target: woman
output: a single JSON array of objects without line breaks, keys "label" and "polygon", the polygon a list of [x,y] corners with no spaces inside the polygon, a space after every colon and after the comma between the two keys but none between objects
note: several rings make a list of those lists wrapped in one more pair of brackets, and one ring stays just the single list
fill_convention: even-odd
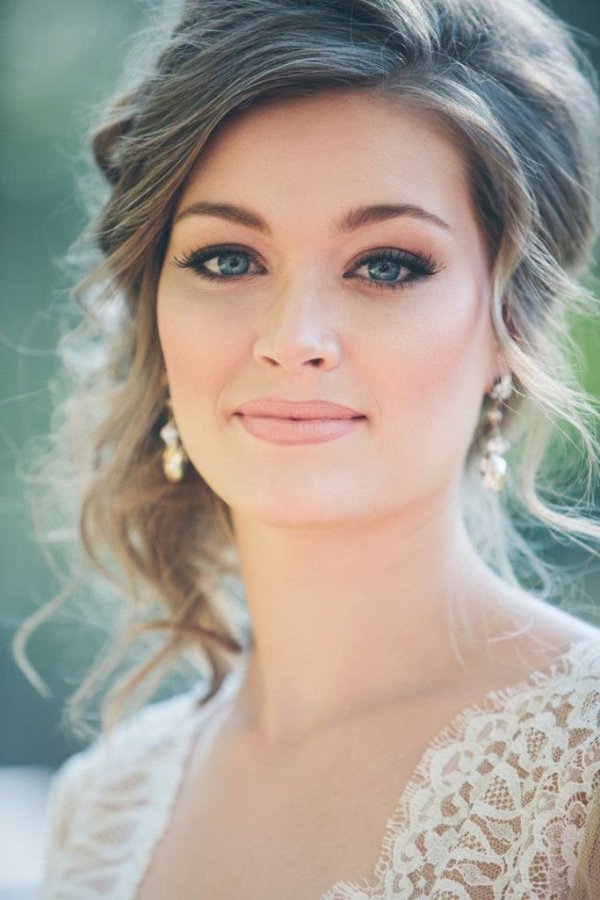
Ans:
[{"label": "woman", "polygon": [[[589,477],[598,472],[589,414],[593,411],[566,363],[567,315],[592,300],[579,285],[594,246],[597,99],[564,26],[530,0],[355,0],[196,0],[188,2],[150,70],[116,102],[94,139],[94,152],[111,190],[90,232],[104,258],[81,287],[106,350],[79,381],[72,421],[93,440],[89,456],[82,454],[82,535],[89,554],[133,599],[128,637],[162,628],[169,640],[111,693],[103,735],[64,764],[51,793],[44,897],[207,898],[589,898],[600,896],[600,642],[597,628],[546,602],[555,583],[512,524],[520,508],[567,535],[599,539],[599,524],[569,508],[550,507],[537,490],[536,475],[554,426],[568,422],[587,448]],[[208,671],[212,690],[186,692],[122,716],[139,686],[146,698],[169,666],[183,660]],[[515,573],[519,554],[547,581],[536,594]],[[232,595],[231,575],[243,586],[249,638]]]}]

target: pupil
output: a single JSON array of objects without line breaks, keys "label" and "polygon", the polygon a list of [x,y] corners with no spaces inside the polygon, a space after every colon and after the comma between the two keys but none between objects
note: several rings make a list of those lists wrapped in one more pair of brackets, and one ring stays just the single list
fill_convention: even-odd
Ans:
[{"label": "pupil", "polygon": [[[240,270],[244,271],[244,258],[241,254],[231,253],[220,254],[219,259],[219,265],[223,269],[222,260],[225,259],[225,263],[224,268],[230,270],[228,274],[239,274]],[[228,267],[227,260],[234,261]]]},{"label": "pupil", "polygon": [[[386,281],[394,281],[398,275],[401,267],[398,263],[388,260],[381,260],[375,263],[370,263],[368,269],[370,275],[382,275]],[[375,271],[379,269],[379,272]]]}]

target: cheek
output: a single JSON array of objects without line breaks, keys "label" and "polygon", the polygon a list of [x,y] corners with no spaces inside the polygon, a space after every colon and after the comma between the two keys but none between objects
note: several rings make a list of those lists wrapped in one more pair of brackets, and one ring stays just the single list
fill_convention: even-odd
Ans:
[{"label": "cheek", "polygon": [[423,391],[423,396],[430,396],[433,401],[437,395],[453,391],[464,378],[472,373],[472,366],[477,363],[481,345],[482,307],[475,302],[471,303],[454,304],[432,317],[419,335],[419,339],[413,341],[411,354],[414,358],[409,379],[413,381],[414,390]]},{"label": "cheek", "polygon": [[198,298],[175,293],[159,286],[157,305],[157,318],[159,337],[164,357],[172,396],[175,408],[194,398],[197,403],[204,395],[210,398],[223,382],[224,374],[232,369],[236,352],[235,336],[239,329],[230,319],[225,308],[214,308],[213,312],[199,309]]},{"label": "cheek", "polygon": [[488,305],[484,290],[479,284],[469,285],[454,279],[446,284],[443,291],[437,291],[419,298],[420,302],[408,307],[406,315],[399,318],[395,328],[387,330],[389,345],[386,349],[386,363],[393,365],[392,358],[404,371],[404,383],[415,390],[443,389],[449,380],[461,377],[461,373],[469,374],[473,364],[479,364],[488,351],[488,336],[487,331]]},{"label": "cheek", "polygon": [[476,425],[488,375],[493,344],[487,296],[483,285],[475,284],[467,288],[464,283],[448,284],[448,290],[429,298],[410,315],[410,320],[385,339],[380,370],[384,373],[385,381],[381,388],[393,419],[392,428],[407,439],[415,452],[428,454],[433,446],[461,452],[469,443]]}]

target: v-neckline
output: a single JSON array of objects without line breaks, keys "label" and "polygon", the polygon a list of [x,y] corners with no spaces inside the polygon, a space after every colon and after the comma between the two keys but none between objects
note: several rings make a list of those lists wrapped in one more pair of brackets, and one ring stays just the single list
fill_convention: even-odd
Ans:
[{"label": "v-neckline", "polygon": [[415,824],[410,818],[409,812],[412,799],[420,791],[433,788],[427,777],[433,758],[440,752],[463,738],[468,725],[479,716],[502,711],[510,700],[541,687],[546,687],[554,681],[571,672],[575,661],[587,646],[593,644],[600,648],[600,635],[580,638],[573,642],[566,651],[555,657],[547,667],[530,671],[526,677],[503,687],[486,692],[479,701],[463,708],[429,740],[416,765],[401,791],[386,824],[377,861],[370,875],[364,876],[358,881],[338,880],[323,892],[317,900],[337,900],[338,896],[353,900],[369,900],[380,895],[383,880],[389,868],[395,844],[401,835],[408,836],[414,832]]},{"label": "v-neckline", "polygon": [[[389,866],[395,843],[401,834],[409,835],[414,828],[407,811],[416,793],[432,787],[426,776],[435,755],[460,740],[464,735],[467,727],[476,717],[500,711],[515,697],[551,683],[558,678],[571,672],[574,662],[589,644],[600,646],[600,635],[580,638],[573,642],[566,651],[555,657],[547,667],[530,671],[525,678],[501,688],[486,692],[478,702],[464,707],[428,741],[416,765],[401,791],[387,820],[377,861],[370,875],[364,876],[358,881],[338,880],[324,891],[316,900],[335,900],[339,897],[369,900],[377,895]],[[192,706],[184,748],[180,755],[177,776],[174,780],[168,800],[163,806],[164,818],[151,836],[144,867],[137,874],[133,898],[137,897],[139,889],[148,871],[157,848],[167,830],[171,816],[187,774],[192,754],[208,742],[223,713],[241,685],[246,666],[243,661],[226,676],[219,690],[205,704],[199,705],[199,689],[190,690]],[[205,727],[205,733],[200,734],[201,727]]]}]

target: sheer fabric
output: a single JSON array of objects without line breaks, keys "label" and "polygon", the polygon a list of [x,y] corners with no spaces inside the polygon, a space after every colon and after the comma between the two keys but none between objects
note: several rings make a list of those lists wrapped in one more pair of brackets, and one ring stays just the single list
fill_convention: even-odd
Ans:
[{"label": "sheer fabric", "polygon": [[[317,900],[496,900],[502,898],[538,900],[600,900],[600,637],[577,641],[544,672],[532,672],[525,681],[488,693],[480,704],[462,711],[429,744],[387,823],[373,877],[357,882],[338,881]],[[231,673],[216,696],[200,707],[198,689],[148,706],[117,727],[110,739],[102,737],[66,761],[53,779],[46,815],[46,866],[41,896],[47,900],[133,900],[167,824],[195,734],[207,735],[241,680],[243,667]]]}]

